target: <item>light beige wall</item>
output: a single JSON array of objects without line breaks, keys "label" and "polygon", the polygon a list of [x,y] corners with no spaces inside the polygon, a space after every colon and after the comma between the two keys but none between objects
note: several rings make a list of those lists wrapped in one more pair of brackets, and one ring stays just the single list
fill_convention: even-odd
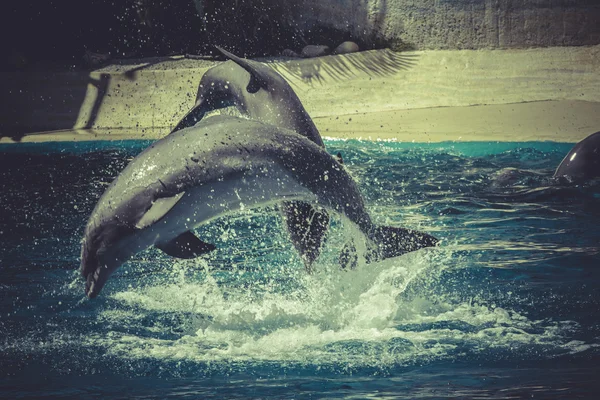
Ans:
[{"label": "light beige wall", "polygon": [[[312,117],[335,116],[380,111],[487,104],[500,104],[552,100],[579,100],[600,102],[600,46],[589,47],[482,51],[473,50],[453,51],[449,50],[396,53],[388,50],[372,51],[353,54],[271,63],[271,67],[277,71],[291,84]],[[101,110],[94,124],[94,128],[129,128],[139,126],[149,129],[174,126],[194,104],[197,85],[206,68],[178,68],[172,63],[173,69],[139,71],[136,79],[131,80],[121,73],[112,73],[108,93],[104,98]],[[84,127],[97,95],[96,87],[88,85],[87,95],[77,117],[76,128]]]},{"label": "light beige wall", "polygon": [[[371,51],[352,54],[273,63],[269,64],[288,80],[313,118],[320,118],[374,112],[440,107],[498,104],[553,100],[600,102],[600,45],[587,47],[563,47],[516,50],[432,50],[396,53],[388,50]],[[10,132],[19,127],[27,132],[87,127],[92,114],[96,113],[92,128],[155,130],[166,132],[193,106],[198,84],[202,75],[210,66],[203,62],[180,60],[153,65],[132,74],[127,71],[140,66],[110,67],[84,76],[80,73],[66,73],[50,76],[23,75],[5,76],[0,84],[2,92],[8,93],[6,105],[0,109],[0,133]],[[103,73],[108,83],[104,94],[99,93],[97,82],[102,80]]]}]

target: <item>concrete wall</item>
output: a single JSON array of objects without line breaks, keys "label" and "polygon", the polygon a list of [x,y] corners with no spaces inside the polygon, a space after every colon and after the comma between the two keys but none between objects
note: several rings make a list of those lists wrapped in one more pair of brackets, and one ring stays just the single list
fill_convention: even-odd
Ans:
[{"label": "concrete wall", "polygon": [[[501,104],[553,100],[600,102],[600,45],[591,47],[558,47],[543,49],[505,50],[460,50],[419,51],[398,53],[387,50],[370,51],[344,55],[270,63],[272,67],[288,80],[313,118],[337,117],[365,113],[437,107],[454,107],[487,104]],[[65,73],[50,75],[13,74],[0,81],[0,92],[7,101],[0,111],[0,136],[47,130],[78,128],[111,129],[137,129],[141,134],[155,130],[165,133],[178,122],[194,104],[197,87],[204,72],[214,64],[201,61],[178,59],[156,64],[110,67],[85,75],[81,73]]]},{"label": "concrete wall", "polygon": [[358,37],[377,37],[392,41],[398,39],[418,49],[464,49],[538,47],[553,46],[591,45],[600,43],[600,1],[596,0],[327,0],[295,0],[303,4],[292,9],[294,23],[305,29],[312,25],[324,25],[351,32]]}]

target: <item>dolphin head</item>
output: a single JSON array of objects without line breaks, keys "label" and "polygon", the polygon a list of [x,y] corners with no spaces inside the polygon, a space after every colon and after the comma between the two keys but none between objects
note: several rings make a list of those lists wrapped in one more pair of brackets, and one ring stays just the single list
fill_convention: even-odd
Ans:
[{"label": "dolphin head", "polygon": [[85,289],[86,295],[90,298],[96,297],[110,276],[123,262],[127,255],[120,254],[122,247],[120,244],[124,238],[130,234],[130,230],[123,225],[113,221],[96,225],[94,221],[91,221],[86,229],[85,235],[82,241],[80,270],[81,274],[86,281],[86,285]]},{"label": "dolphin head", "polygon": [[[243,103],[243,96],[242,91],[247,86],[250,79],[247,72],[242,68],[233,62],[229,61],[212,68],[205,73],[202,77],[199,84],[195,103],[192,108],[176,126],[171,133],[193,126],[204,118],[207,113],[224,108],[232,106],[238,106]],[[243,88],[239,85],[242,80]]]},{"label": "dolphin head", "polygon": [[239,103],[240,97],[237,86],[229,81],[226,77],[228,68],[233,67],[238,67],[233,63],[225,63],[206,72],[201,79],[197,92],[195,104],[185,117],[178,123],[171,133],[175,132],[182,129],[193,126],[204,118],[206,114],[212,111],[235,105]]}]

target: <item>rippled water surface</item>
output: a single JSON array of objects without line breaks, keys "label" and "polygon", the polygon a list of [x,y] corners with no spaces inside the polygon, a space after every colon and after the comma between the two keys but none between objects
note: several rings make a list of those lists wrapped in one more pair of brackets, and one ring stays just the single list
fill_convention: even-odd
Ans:
[{"label": "rippled water surface", "polygon": [[441,248],[428,249],[345,272],[337,267],[338,251],[354,231],[336,216],[315,274],[307,276],[286,235],[277,208],[248,210],[216,221],[198,230],[199,235],[219,248],[211,256],[195,260],[174,260],[152,249],[142,253],[119,269],[96,300],[85,300],[78,271],[80,241],[86,220],[103,190],[133,156],[150,144],[146,141],[0,145],[0,398],[30,397],[253,398],[595,398],[600,370],[600,184],[577,185],[551,180],[553,171],[572,145],[541,143],[467,143],[407,144],[328,140],[327,149],[333,154],[341,151],[350,174],[358,181],[376,223],[424,230],[442,239]]}]

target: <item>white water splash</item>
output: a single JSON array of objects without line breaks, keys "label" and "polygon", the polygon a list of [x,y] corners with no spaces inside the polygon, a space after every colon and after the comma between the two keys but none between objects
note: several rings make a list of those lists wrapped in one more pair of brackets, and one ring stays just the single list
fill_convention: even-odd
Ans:
[{"label": "white water splash", "polygon": [[[96,345],[103,344],[111,355],[126,358],[144,358],[204,362],[235,361],[268,361],[316,364],[320,365],[339,364],[349,367],[397,365],[455,356],[462,346],[476,352],[497,349],[511,350],[523,346],[560,348],[562,352],[586,351],[589,347],[582,343],[564,342],[562,334],[569,324],[530,320],[524,315],[497,307],[472,303],[456,304],[437,302],[434,308],[426,299],[415,298],[405,303],[400,298],[412,283],[447,268],[451,257],[439,255],[440,251],[436,249],[410,254],[359,268],[353,271],[342,271],[338,268],[321,266],[320,273],[308,276],[299,273],[296,290],[282,291],[263,283],[242,287],[221,286],[210,273],[201,282],[183,279],[176,283],[131,289],[112,295],[113,299],[146,315],[157,313],[182,313],[187,328],[176,338],[153,338],[149,335],[117,334],[99,335],[91,339]],[[113,324],[121,324],[129,318],[135,318],[132,313],[108,310],[101,313],[100,318]]]}]

